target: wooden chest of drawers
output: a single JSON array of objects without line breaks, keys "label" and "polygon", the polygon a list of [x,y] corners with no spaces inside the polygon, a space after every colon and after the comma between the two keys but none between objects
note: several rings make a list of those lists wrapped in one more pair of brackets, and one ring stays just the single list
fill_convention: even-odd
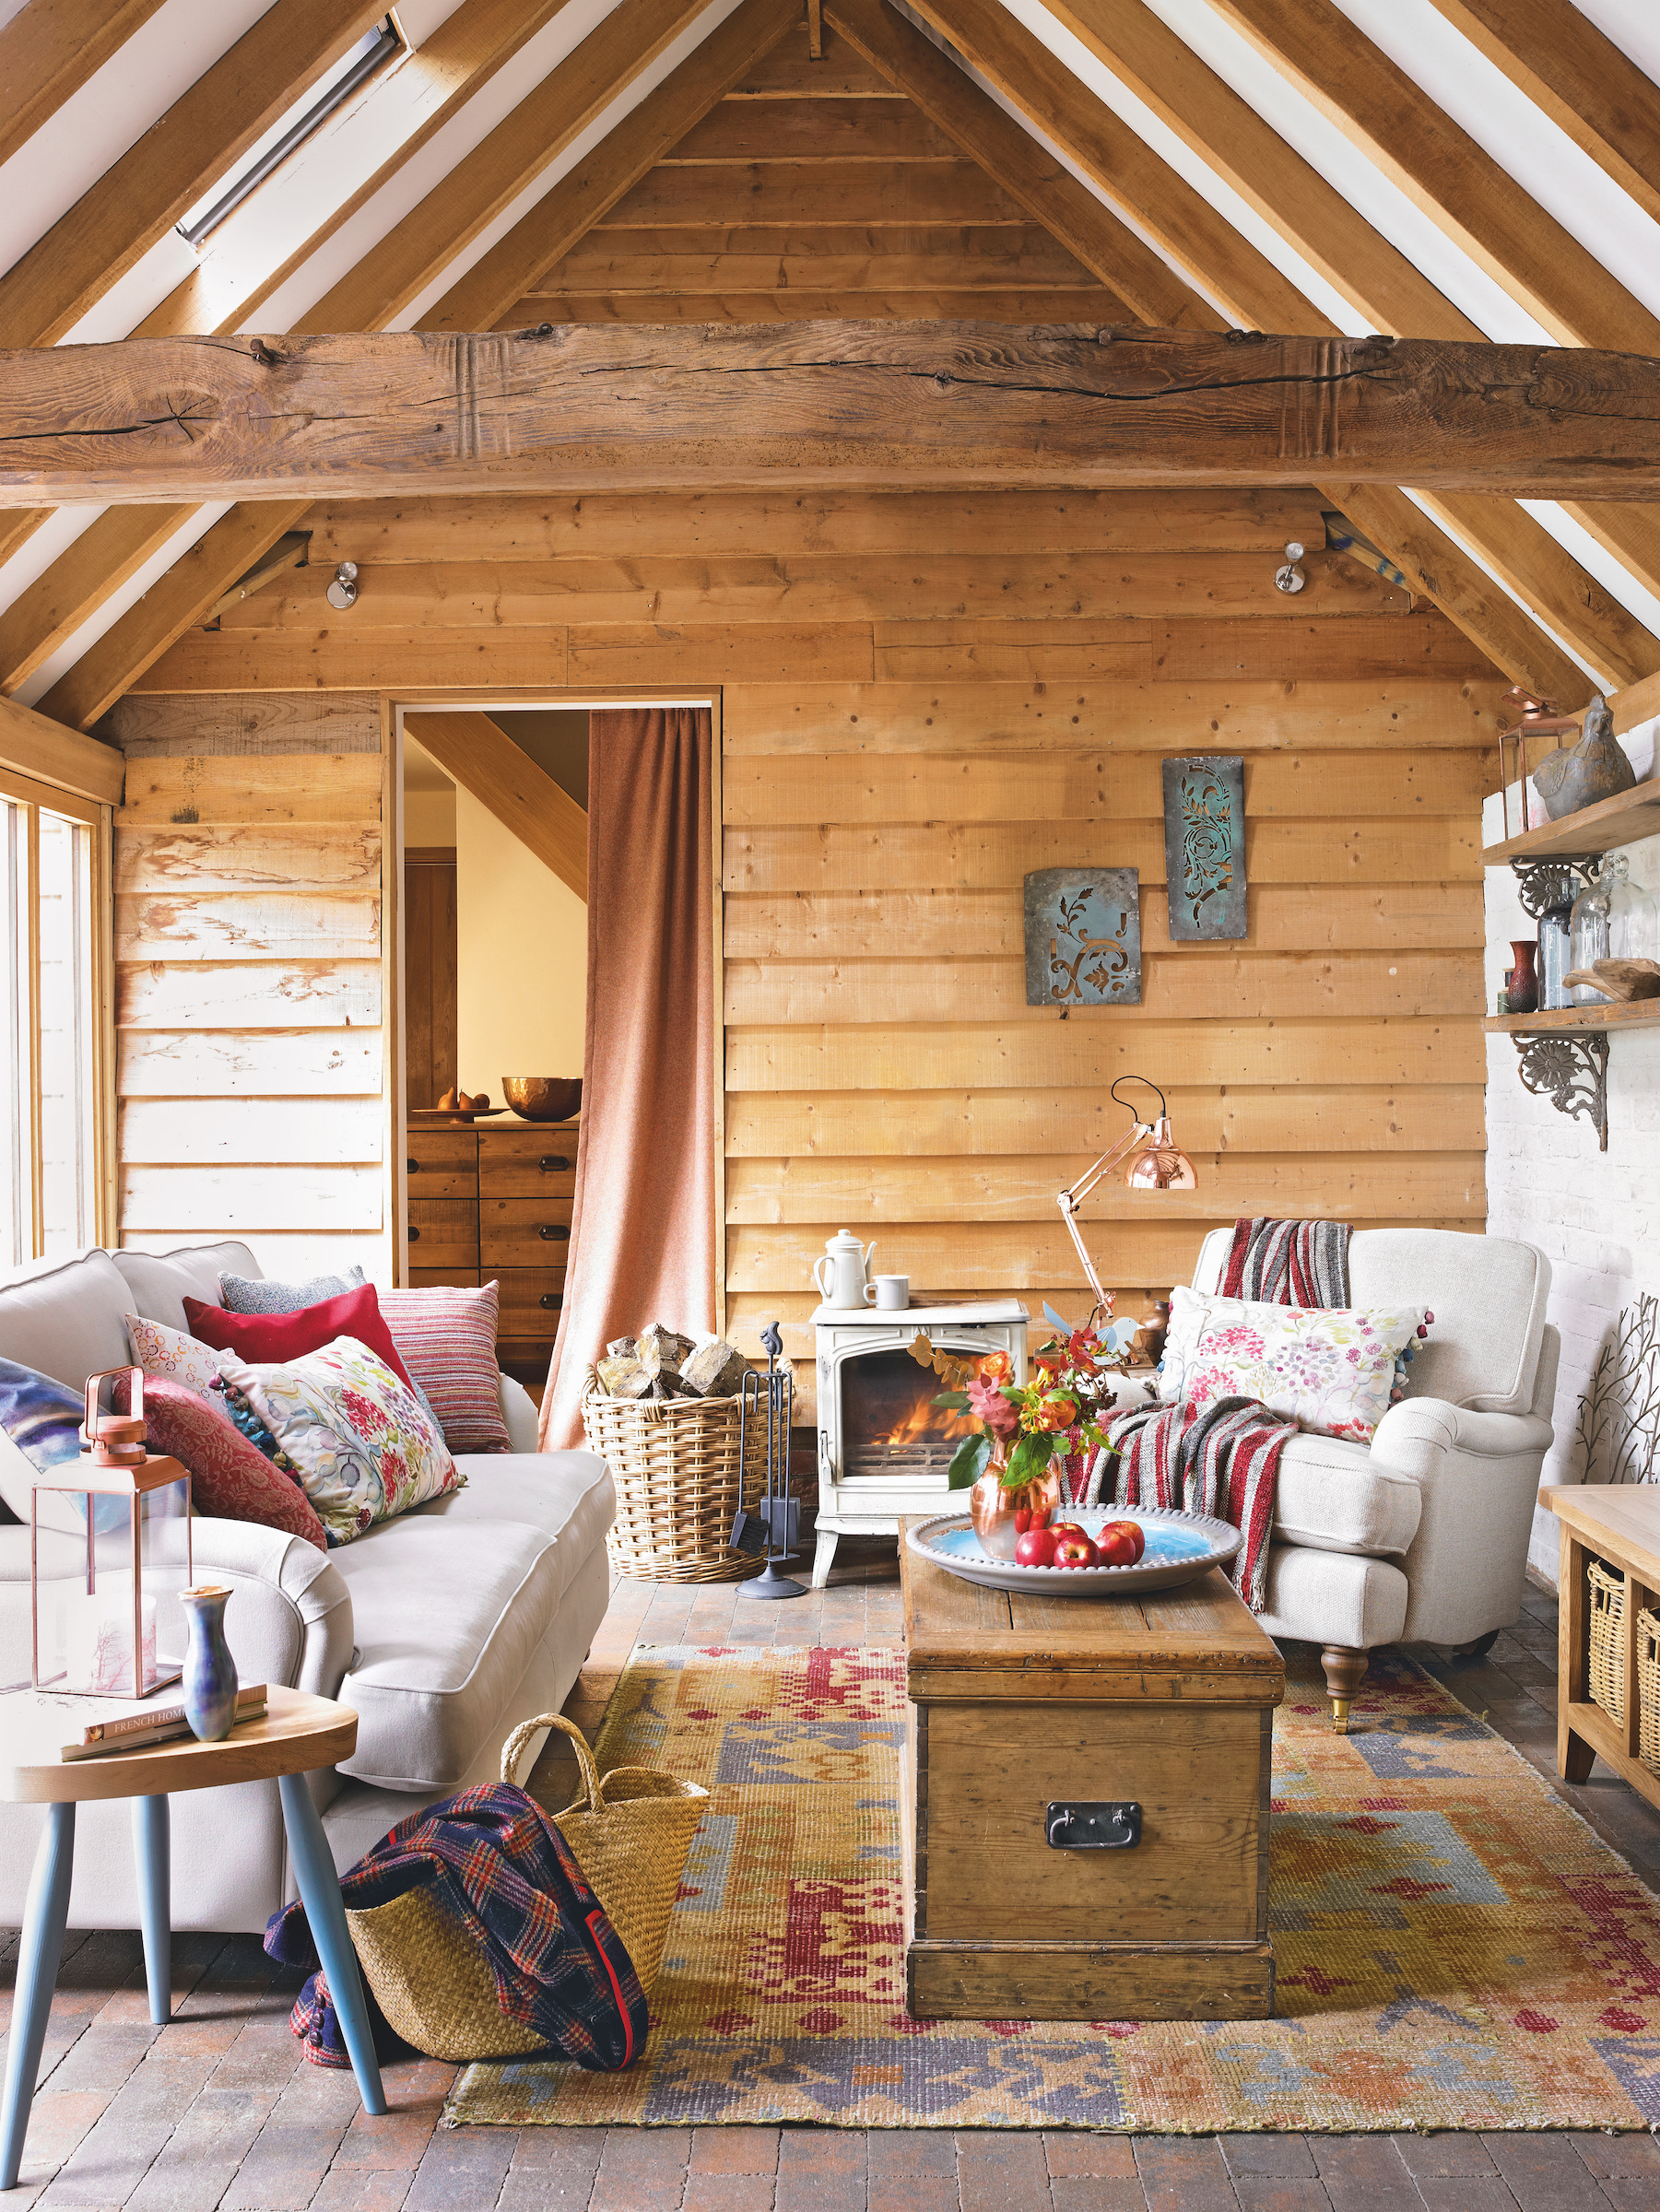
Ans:
[{"label": "wooden chest of drawers", "polygon": [[[1281,1656],[1219,1570],[1175,1591],[1111,1599],[1011,1595],[964,1583],[911,1553],[901,1527],[910,1724],[901,1793],[908,2010],[920,2018],[1257,2018],[1272,2014],[1274,1966],[1267,1920],[1271,1727],[1285,1683]],[[1123,1827],[1108,1823],[1109,1808],[1123,1808]]]},{"label": "wooden chest of drawers", "polygon": [[504,1368],[534,1371],[546,1365],[557,1330],[569,1261],[580,1122],[552,1124],[480,1124],[471,1128],[411,1130],[407,1146],[408,1280],[412,1287],[500,1282],[499,1345]]}]

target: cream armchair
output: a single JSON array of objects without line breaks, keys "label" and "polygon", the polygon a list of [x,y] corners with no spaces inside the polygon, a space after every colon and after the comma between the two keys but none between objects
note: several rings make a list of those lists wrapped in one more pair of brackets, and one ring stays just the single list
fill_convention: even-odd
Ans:
[{"label": "cream armchair", "polygon": [[[1263,1626],[1272,1635],[1320,1643],[1335,1724],[1341,1733],[1374,1647],[1402,1641],[1484,1651],[1519,1614],[1533,1512],[1550,1427],[1560,1340],[1544,1318],[1551,1272],[1546,1256],[1528,1244],[1482,1236],[1410,1229],[1357,1231],[1350,1243],[1350,1298],[1356,1307],[1425,1303],[1436,1317],[1410,1368],[1407,1396],[1385,1414],[1370,1446],[1305,1435],[1293,1439],[1281,1460]],[[1195,1288],[1218,1290],[1232,1231],[1207,1235],[1194,1276]]]}]

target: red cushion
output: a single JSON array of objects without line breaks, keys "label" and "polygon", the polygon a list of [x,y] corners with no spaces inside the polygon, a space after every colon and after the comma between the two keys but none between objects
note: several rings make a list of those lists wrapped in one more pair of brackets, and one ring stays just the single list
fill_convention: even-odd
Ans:
[{"label": "red cushion", "polygon": [[143,1393],[148,1451],[176,1458],[192,1476],[192,1503],[210,1517],[259,1524],[307,1539],[322,1550],[328,1544],[324,1526],[300,1484],[273,1465],[209,1399],[177,1383],[147,1375]]},{"label": "red cushion", "polygon": [[351,1336],[373,1353],[408,1387],[414,1387],[382,1314],[374,1287],[367,1284],[316,1304],[283,1314],[237,1314],[187,1297],[183,1301],[189,1334],[214,1348],[233,1350],[246,1362],[285,1362],[319,1349],[341,1336]]}]

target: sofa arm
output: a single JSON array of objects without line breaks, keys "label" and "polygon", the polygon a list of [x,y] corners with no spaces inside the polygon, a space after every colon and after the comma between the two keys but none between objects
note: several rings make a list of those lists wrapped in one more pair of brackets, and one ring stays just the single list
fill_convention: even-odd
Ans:
[{"label": "sofa arm", "polygon": [[230,1583],[235,1594],[225,1614],[226,1632],[241,1680],[277,1683],[331,1698],[336,1695],[353,1655],[354,1628],[349,1586],[324,1552],[304,1539],[256,1524],[199,1516],[191,1523],[193,1567],[196,1581]]},{"label": "sofa arm", "polygon": [[1371,1451],[1380,1468],[1416,1479],[1423,1500],[1419,1528],[1401,1563],[1410,1586],[1404,1640],[1457,1645],[1512,1624],[1520,1609],[1535,1502],[1544,1457],[1553,1440],[1552,1425],[1536,1416],[1471,1411],[1444,1400],[1407,1399],[1389,1410],[1376,1430]]},{"label": "sofa arm", "polygon": [[499,1375],[499,1397],[501,1414],[509,1433],[511,1450],[514,1454],[535,1453],[539,1451],[539,1418],[536,1405],[528,1393],[516,1380],[503,1373]]}]

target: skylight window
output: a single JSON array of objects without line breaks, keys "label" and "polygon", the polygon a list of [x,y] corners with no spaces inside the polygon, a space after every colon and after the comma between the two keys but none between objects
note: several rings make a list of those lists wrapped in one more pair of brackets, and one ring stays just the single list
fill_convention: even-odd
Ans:
[{"label": "skylight window", "polygon": [[247,151],[229,179],[222,179],[187,212],[177,227],[180,234],[193,246],[198,247],[285,161],[312,136],[374,75],[405,51],[406,43],[394,15],[389,12],[380,24],[355,45]]}]

